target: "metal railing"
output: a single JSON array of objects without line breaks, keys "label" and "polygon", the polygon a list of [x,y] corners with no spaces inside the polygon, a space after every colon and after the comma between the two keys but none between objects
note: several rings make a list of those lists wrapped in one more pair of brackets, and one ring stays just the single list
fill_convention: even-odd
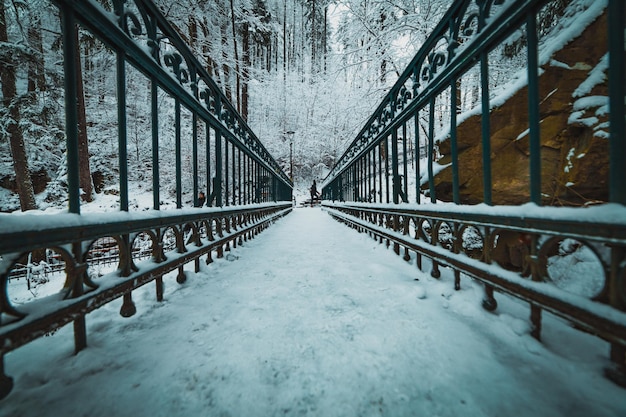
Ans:
[{"label": "metal railing", "polygon": [[[163,298],[163,274],[178,270],[177,282],[185,282],[184,266],[192,262],[198,272],[201,258],[210,264],[214,256],[222,257],[225,251],[256,235],[278,218],[290,212],[292,207],[292,183],[171,25],[150,0],[79,1],[53,0],[60,11],[63,49],[67,160],[67,191],[69,213],[49,215],[44,214],[0,215],[0,398],[6,397],[13,387],[13,380],[4,371],[5,354],[68,323],[73,323],[76,352],[87,346],[85,315],[116,298],[123,297],[122,316],[132,316],[136,310],[131,295],[134,289],[154,281],[158,301]],[[116,56],[116,80],[119,178],[119,212],[81,214],[78,143],[77,48],[79,26],[102,41]],[[152,154],[152,210],[129,212],[129,191],[127,101],[127,65],[131,65],[146,77],[150,86]],[[9,278],[12,270],[22,264],[29,253],[49,253],[62,265],[64,284],[60,293],[16,306],[9,294]],[[175,154],[175,190],[176,210],[161,210],[161,173],[159,150],[163,140],[163,132],[159,132],[159,91],[165,92],[174,102],[174,146],[166,151]],[[190,118],[193,153],[186,166],[191,165],[195,206],[198,202],[200,183],[206,181],[207,208],[183,208],[183,164],[181,141],[183,123]],[[88,273],[98,246],[105,238],[114,243],[117,266],[115,271],[95,279]],[[146,238],[150,241],[150,259],[134,256],[144,249]],[[206,179],[199,178],[201,169],[206,172]],[[199,142],[207,146],[200,150]]]},{"label": "metal railing", "polygon": [[[539,26],[542,9],[549,2],[538,0],[499,1],[455,1],[400,77],[331,171],[323,185],[323,206],[335,218],[390,245],[407,260],[415,253],[418,267],[422,268],[422,256],[432,260],[431,275],[439,278],[441,264],[454,270],[456,290],[461,288],[461,274],[483,282],[485,287],[484,308],[496,309],[494,289],[529,302],[533,336],[540,339],[542,310],[569,320],[579,328],[597,335],[610,343],[610,358],[614,366],[607,369],[607,376],[626,387],[626,192],[624,24],[624,1],[609,0],[603,13],[607,23],[600,26],[604,34],[594,33],[594,39],[608,39],[597,45],[599,55],[608,54],[608,112],[604,114],[608,126],[606,201],[598,207],[545,207],[546,184],[542,184],[541,144],[540,103],[547,97],[540,95]],[[526,90],[525,109],[514,109],[517,118],[527,116],[527,174],[521,175],[527,183],[527,199],[521,205],[494,205],[492,167],[494,163],[490,119],[496,106],[490,94],[490,52],[512,43],[511,36],[525,46]],[[478,78],[478,100],[479,128],[475,137],[479,162],[473,174],[481,179],[482,197],[469,203],[459,176],[469,175],[460,169],[459,133],[461,124],[459,112],[459,85],[470,73]],[[553,267],[560,260],[583,253],[594,258],[597,268],[579,279],[593,283],[591,291],[576,291],[557,281]],[[439,199],[442,189],[437,182],[437,142],[443,135],[449,142],[445,157],[451,172],[446,203]],[[441,114],[446,116],[447,131],[441,132]],[[426,147],[426,159],[420,161],[421,147]]]}]

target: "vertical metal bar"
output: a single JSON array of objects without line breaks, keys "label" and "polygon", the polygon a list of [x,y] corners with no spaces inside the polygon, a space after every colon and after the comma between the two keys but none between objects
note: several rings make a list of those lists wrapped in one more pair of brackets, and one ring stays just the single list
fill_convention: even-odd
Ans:
[{"label": "vertical metal bar", "polygon": [[[67,151],[68,189],[69,213],[80,214],[80,195],[79,172],[78,137],[77,81],[76,52],[77,27],[75,22],[74,11],[68,5],[61,6],[63,38],[64,68],[65,74],[64,84],[65,90],[66,131]],[[75,354],[87,346],[86,337],[86,326],[84,314],[74,318],[73,324],[75,347]],[[74,285],[71,291],[73,297],[81,295],[83,290],[81,276],[75,277]],[[76,263],[82,260],[81,242],[73,242],[72,250]]]},{"label": "vertical metal bar", "polygon": [[220,130],[215,130],[215,171],[216,169],[215,176],[214,191],[215,195],[216,207],[223,207],[222,194],[222,173],[223,169],[222,164],[222,139]]},{"label": "vertical metal bar", "polygon": [[415,155],[415,160],[416,162],[415,169],[416,199],[416,203],[419,204],[421,203],[421,179],[420,164],[421,154],[419,128],[419,111],[416,111],[414,118]]},{"label": "vertical metal bar", "polygon": [[74,12],[71,6],[61,5],[63,40],[64,70],[65,106],[67,157],[68,202],[70,213],[80,214],[80,195],[79,172],[78,137],[77,83],[76,52],[77,27],[75,21]]},{"label": "vertical metal bar", "polygon": [[356,165],[357,172],[358,188],[358,201],[363,201],[364,197],[364,185],[363,181],[364,175],[363,176],[364,170],[363,172],[364,166],[364,161],[362,157],[360,157]]},{"label": "vertical metal bar", "polygon": [[359,160],[359,188],[361,189],[360,193],[361,201],[367,201],[367,185],[365,181],[367,177],[367,169],[365,155],[363,155]]},{"label": "vertical metal bar", "polygon": [[8,376],[5,374],[4,359],[4,354],[0,354],[0,400],[6,397],[11,391],[14,385],[13,378]]},{"label": "vertical metal bar", "polygon": [[488,57],[487,52],[482,52],[480,56],[481,86],[481,96],[482,110],[481,125],[482,147],[483,177],[483,195],[484,203],[488,205],[492,205],[492,190],[491,167],[490,124],[489,86],[488,69]]},{"label": "vertical metal bar", "polygon": [[251,157],[247,157],[248,163],[248,171],[247,175],[248,187],[248,204],[254,203],[253,196],[253,161]]},{"label": "vertical metal bar", "polygon": [[377,164],[377,158],[378,148],[376,145],[372,150],[371,160],[372,168],[371,174],[372,188],[371,193],[372,191],[372,202],[378,202],[377,196],[377,192],[378,188],[376,179],[379,168]]},{"label": "vertical metal bar", "polygon": [[151,79],[151,114],[152,150],[152,174],[153,196],[153,209],[159,210],[160,206],[160,187],[159,164],[159,137],[158,114],[158,86],[156,77],[152,76]]},{"label": "vertical metal bar", "polygon": [[389,151],[390,153],[389,144],[389,138],[387,135],[384,139],[385,148],[385,153],[384,157],[385,161],[385,179],[386,197],[385,201],[386,203],[390,203],[390,195],[389,172]]},{"label": "vertical metal bar", "polygon": [[383,147],[382,149],[383,144],[381,141],[378,146],[378,188],[377,192],[378,196],[378,202],[382,203],[383,201],[382,197],[383,183],[382,178],[383,172],[383,168],[384,166],[382,162],[382,153]]},{"label": "vertical metal bar", "polygon": [[252,187],[254,190],[254,202],[257,203],[259,202],[258,190],[259,186],[259,178],[257,165],[257,161],[253,161],[252,164]]},{"label": "vertical metal bar", "polygon": [[453,202],[460,205],[459,180],[458,153],[457,136],[457,93],[458,95],[457,79],[455,78],[451,80],[450,89],[451,93],[450,94],[450,132],[451,160],[453,196]]},{"label": "vertical metal bar", "polygon": [[229,198],[229,144],[228,139],[224,136],[224,184],[223,188],[224,190],[224,203],[227,207],[230,205]]},{"label": "vertical metal bar", "polygon": [[427,163],[428,171],[428,179],[429,183],[430,199],[432,203],[436,202],[434,179],[433,163],[434,157],[434,140],[435,110],[435,97],[433,96],[430,101],[429,108],[429,132],[428,137],[428,159]]},{"label": "vertical metal bar", "polygon": [[398,151],[398,130],[394,127],[392,131],[391,140],[392,141],[391,146],[392,168],[392,200],[394,204],[399,204],[400,188],[399,164]]},{"label": "vertical metal bar", "polygon": [[243,204],[248,204],[248,155],[244,152],[243,151],[242,170],[241,174],[242,180],[242,185],[243,189],[241,189],[241,192],[243,196]]},{"label": "vertical metal bar", "polygon": [[210,128],[209,124],[205,120],[206,138],[206,147],[205,151],[206,155],[206,188],[207,186],[206,194],[207,198],[208,206],[212,205],[211,201],[212,185],[211,161],[210,138],[211,137],[210,132]]},{"label": "vertical metal bar", "polygon": [[355,163],[353,163],[351,167],[352,174],[351,176],[352,180],[352,184],[353,196],[352,201],[358,201],[358,190],[357,171],[357,167]]},{"label": "vertical metal bar", "polygon": [[530,159],[530,202],[541,205],[541,154],[539,119],[539,91],[538,68],[538,41],[536,23],[536,17],[533,12],[529,12],[527,16],[527,20],[526,24],[527,28],[528,80],[528,103],[529,125]]},{"label": "vertical metal bar", "polygon": [[239,191],[238,196],[238,204],[241,205],[242,203],[242,195],[243,191],[242,186],[242,161],[241,157],[242,153],[240,148],[236,148],[238,149],[238,159],[237,157],[238,165],[238,187]]},{"label": "vertical metal bar", "polygon": [[[82,263],[83,256],[82,251],[82,246],[81,242],[72,242],[72,254],[74,259],[81,267],[71,272],[74,276],[73,288],[71,290],[71,297],[78,297],[84,294],[83,277],[86,272],[86,264]],[[87,347],[87,336],[85,315],[81,314],[74,319],[73,324],[75,351],[76,354]]]},{"label": "vertical metal bar", "polygon": [[[626,139],[625,116],[626,73],[624,47],[625,13],[625,5],[623,0],[609,0],[608,9],[609,67],[608,71],[610,120],[610,151],[609,198],[610,202],[626,205]],[[622,310],[626,309],[626,298],[623,291],[624,285],[623,279],[624,275],[623,264],[626,253],[626,248],[616,246],[611,248],[611,263],[609,289],[609,302],[614,308]],[[610,358],[617,368],[616,370],[609,369],[605,370],[605,374],[615,381],[621,380],[623,384],[626,367],[626,347],[616,343],[611,343]]]},{"label": "vertical metal bar", "polygon": [[343,173],[338,176],[338,185],[337,183],[338,194],[337,199],[340,201],[344,201],[344,192],[343,177]]},{"label": "vertical metal bar", "polygon": [[117,104],[118,126],[118,150],[120,198],[120,211],[128,211],[129,207],[128,174],[127,139],[126,95],[126,79],[125,54],[123,50],[118,50],[116,55],[117,75]]},{"label": "vertical metal bar", "polygon": [[403,191],[404,195],[403,202],[408,203],[408,168],[407,161],[408,163],[407,152],[407,127],[405,121],[402,128],[402,134],[403,140],[402,138],[403,152]]},{"label": "vertical metal bar", "polygon": [[232,197],[231,204],[234,205],[236,204],[236,175],[235,171],[236,161],[236,155],[234,143],[230,143],[230,150],[231,160],[230,164],[231,174],[230,178],[232,178],[232,185],[231,183],[232,189],[231,188],[232,193]]},{"label": "vertical metal bar", "polygon": [[374,200],[372,193],[373,193],[373,163],[374,149],[372,149],[367,155],[367,166],[368,170],[367,174],[368,178],[367,177],[368,187],[368,202],[373,202]]},{"label": "vertical metal bar", "polygon": [[239,173],[236,169],[238,165],[238,162],[236,158],[237,154],[237,149],[233,142],[232,147],[232,183],[233,181],[232,188],[233,186],[232,204],[235,205],[237,204],[237,191],[238,177]]},{"label": "vertical metal bar", "polygon": [[194,206],[198,205],[199,180],[198,177],[199,172],[198,165],[198,128],[197,130],[198,119],[197,115],[194,111],[192,114],[192,158],[193,192],[193,196]]},{"label": "vertical metal bar", "polygon": [[181,137],[181,111],[180,100],[177,98],[175,98],[175,153],[176,161],[175,160],[176,168],[176,204],[177,208],[182,208],[182,160]]},{"label": "vertical metal bar", "polygon": [[609,54],[609,67],[608,71],[610,120],[610,202],[626,205],[626,149],[625,106],[624,102],[626,83],[626,72],[624,50],[625,5],[623,0],[609,0],[608,10]]}]

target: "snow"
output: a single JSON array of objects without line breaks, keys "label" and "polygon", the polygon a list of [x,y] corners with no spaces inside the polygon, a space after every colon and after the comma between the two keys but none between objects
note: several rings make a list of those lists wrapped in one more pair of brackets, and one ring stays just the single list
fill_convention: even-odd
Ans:
[{"label": "snow", "polygon": [[605,54],[600,60],[597,66],[592,69],[589,73],[588,78],[580,84],[578,88],[573,92],[572,97],[576,98],[585,96],[585,95],[590,93],[595,86],[600,84],[606,81],[606,74],[605,74],[608,70],[608,54]]},{"label": "snow", "polygon": [[383,209],[409,211],[413,210],[417,213],[426,213],[430,216],[437,218],[458,214],[483,216],[504,217],[534,220],[553,220],[559,222],[574,222],[596,227],[596,229],[607,226],[609,228],[613,225],[621,229],[626,223],[626,209],[622,204],[610,203],[588,207],[562,207],[540,206],[533,203],[528,203],[516,206],[491,206],[483,203],[474,205],[461,205],[439,201],[435,204],[430,204],[428,200],[424,199],[421,204],[413,203],[388,204],[382,203],[375,204],[369,203],[349,202],[345,203],[337,202],[326,202],[327,205],[334,207],[359,207],[373,209]]},{"label": "snow", "polygon": [[15,378],[15,390],[0,403],[0,416],[62,415],[117,416],[276,416],[280,415],[363,416],[626,416],[625,393],[602,376],[602,368],[608,365],[608,345],[545,313],[542,344],[529,335],[528,306],[498,294],[499,308],[494,315],[481,309],[482,286],[464,277],[461,291],[453,291],[453,275],[444,268],[441,280],[433,279],[370,238],[342,226],[319,208],[298,208],[257,237],[207,267],[202,261],[200,273],[187,272],[188,282],[179,286],[172,275],[165,278],[165,301],[156,303],[152,285],[136,290],[133,296],[139,312],[127,320],[119,316],[120,299],[88,315],[88,348],[73,356],[71,325],[6,355],[6,372]]}]

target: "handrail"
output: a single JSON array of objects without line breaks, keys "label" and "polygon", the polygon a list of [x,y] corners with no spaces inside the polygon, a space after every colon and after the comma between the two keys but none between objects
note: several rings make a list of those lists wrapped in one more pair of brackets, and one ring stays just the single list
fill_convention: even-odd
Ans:
[{"label": "handrail", "polygon": [[[324,202],[324,206],[331,216],[379,239],[394,242],[394,249],[400,256],[400,248],[405,247],[404,259],[409,260],[407,253],[409,249],[419,256],[426,256],[435,261],[432,272],[438,278],[440,265],[453,268],[458,279],[455,283],[457,291],[461,286],[461,273],[490,285],[501,291],[562,317],[607,341],[626,346],[626,313],[612,308],[608,305],[610,276],[610,260],[599,258],[603,266],[605,286],[593,300],[576,295],[552,285],[546,270],[548,254],[556,240],[575,239],[593,245],[594,249],[600,251],[607,239],[614,245],[626,246],[626,223],[608,220],[597,229],[595,219],[616,212],[620,207],[600,208],[594,213],[589,213],[588,220],[574,221],[566,216],[556,216],[549,221],[544,217],[530,214],[527,218],[520,218],[516,207],[497,216],[478,213],[465,213],[458,215],[430,210],[391,209],[383,207]],[[506,231],[527,235],[533,243],[529,245],[525,269],[541,271],[543,280],[537,281],[499,266],[494,246],[486,243],[497,241],[497,237]],[[483,239],[481,256],[470,256],[463,247],[467,240],[463,236],[468,227],[475,227]],[[448,237],[442,242],[437,234],[442,226],[453,234],[451,245]],[[498,304],[492,295],[484,301],[485,307],[494,310]],[[538,329],[534,329],[536,337],[539,337]],[[425,221],[429,230],[422,227]]]},{"label": "handrail", "polygon": [[[5,354],[70,322],[74,325],[75,351],[79,351],[87,346],[85,315],[118,297],[124,297],[120,314],[127,317],[136,313],[131,291],[150,282],[155,281],[157,301],[163,299],[163,274],[178,270],[177,281],[182,284],[186,278],[184,267],[191,262],[199,272],[201,257],[210,263],[214,255],[221,258],[225,251],[253,237],[292,209],[293,184],[169,22],[150,0],[123,0],[103,1],[51,0],[60,10],[64,69],[65,129],[67,154],[67,189],[68,209],[66,213],[38,213],[0,214],[0,399],[9,394],[14,382],[4,371]],[[78,82],[77,51],[80,47],[79,26],[92,34],[111,50],[116,59],[115,92],[117,99],[119,212],[81,213],[78,142]],[[126,107],[127,91],[126,67],[128,63],[145,76],[150,86],[152,157],[152,210],[129,211],[128,134]],[[54,252],[53,260],[63,265],[64,286],[59,293],[17,306],[9,296],[9,278],[13,267],[50,251]],[[175,156],[175,188],[176,210],[162,210],[160,153],[164,136],[159,130],[159,90],[169,95],[174,103],[174,149],[164,149]],[[99,239],[113,239],[118,262],[117,270],[97,279],[92,276],[93,250]],[[184,109],[188,109],[191,135],[190,172],[193,181],[193,208],[183,208],[183,167],[182,136]],[[133,246],[149,239],[151,260],[133,259]],[[200,156],[203,151],[206,164],[206,208],[200,196]],[[207,148],[198,149],[202,138]],[[203,123],[207,131],[198,132]]]},{"label": "handrail", "polygon": [[[462,0],[454,2],[387,94],[326,177],[322,189],[323,206],[337,219],[382,241],[393,242],[397,254],[403,246],[408,261],[410,251],[416,253],[418,268],[422,266],[422,255],[432,260],[431,274],[438,278],[440,264],[453,269],[458,290],[462,273],[483,281],[485,288],[484,308],[495,309],[494,288],[529,302],[533,337],[541,338],[542,310],[562,316],[608,341],[613,368],[607,369],[607,376],[626,386],[626,329],[623,323],[626,304],[626,197],[624,138],[624,28],[624,1],[606,0],[589,4],[587,9],[568,12],[601,32],[591,67],[608,75],[608,85],[602,84],[593,92],[606,90],[607,99],[595,115],[602,118],[600,125],[608,135],[606,149],[602,142],[595,153],[606,152],[608,173],[597,180],[606,194],[600,207],[542,207],[550,201],[544,196],[551,184],[541,176],[554,167],[542,167],[542,154],[552,150],[542,139],[553,108],[542,104],[550,97],[553,87],[541,79],[540,73],[555,65],[554,54],[540,51],[541,13],[548,2],[543,0]],[[592,296],[574,296],[556,287],[546,267],[547,259],[569,244],[591,251],[602,271],[585,278],[601,283],[602,291]],[[527,119],[527,124],[510,136],[500,125],[498,146],[504,147],[508,144],[527,156],[528,161],[509,168],[517,173],[518,201],[527,198],[520,206],[494,205],[494,186],[492,167],[498,161],[492,148],[492,118]],[[489,54],[508,42],[516,42],[526,50],[525,71],[519,73],[527,82],[523,88],[516,86],[515,103],[525,100],[525,108],[512,110],[491,97]],[[465,115],[459,113],[459,84],[470,76],[475,83],[477,106]],[[464,254],[464,231],[470,230],[479,250]],[[461,144],[471,148],[471,161],[460,164]],[[439,143],[445,165],[437,165],[437,141],[445,138],[445,147]],[[463,130],[461,118],[473,117],[471,126]],[[448,170],[436,188],[437,169]],[[420,143],[425,143],[425,158],[422,154]],[[514,40],[509,39],[513,33],[520,33]],[[509,187],[499,182],[500,189]]]}]

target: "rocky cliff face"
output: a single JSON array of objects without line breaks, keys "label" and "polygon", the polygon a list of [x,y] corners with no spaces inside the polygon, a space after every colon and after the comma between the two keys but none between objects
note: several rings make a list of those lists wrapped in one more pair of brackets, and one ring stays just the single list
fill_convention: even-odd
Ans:
[{"label": "rocky cliff face", "polygon": [[[606,73],[607,65],[606,48],[607,42],[606,15],[602,15],[579,36],[554,55],[548,64],[543,66],[540,75],[541,186],[544,205],[577,205],[608,200],[608,89]],[[529,202],[529,151],[527,87],[518,91],[499,107],[493,108],[490,115],[491,129],[491,156],[493,187],[493,204],[515,205]],[[458,126],[457,134],[458,138],[460,190],[462,202],[471,204],[483,202],[481,131],[481,115],[468,118]],[[446,201],[452,201],[452,184],[451,167],[436,175],[436,198]],[[448,139],[439,144],[440,164],[450,164],[450,144]]]}]

